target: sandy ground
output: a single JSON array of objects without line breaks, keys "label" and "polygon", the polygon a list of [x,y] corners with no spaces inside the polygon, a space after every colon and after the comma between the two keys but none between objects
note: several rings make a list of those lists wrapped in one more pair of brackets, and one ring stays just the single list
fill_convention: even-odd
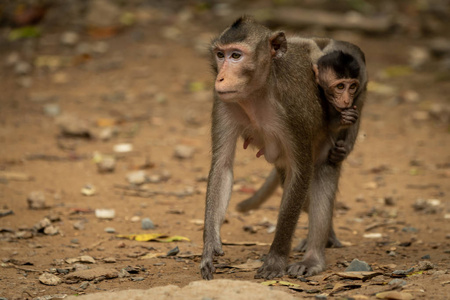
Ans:
[{"label": "sandy ground", "polygon": [[[30,88],[20,87],[23,77],[12,76],[10,68],[0,67],[0,175],[0,200],[2,212],[12,210],[12,214],[0,218],[0,255],[2,262],[0,277],[0,296],[10,299],[30,299],[40,296],[60,294],[70,295],[152,288],[170,285],[182,287],[201,279],[199,270],[206,182],[210,160],[211,73],[208,60],[189,39],[171,40],[158,33],[158,28],[149,26],[136,30],[125,31],[107,40],[108,51],[54,71],[36,69],[30,76],[33,82]],[[450,201],[450,151],[449,125],[444,108],[449,104],[450,86],[445,80],[439,80],[438,69],[390,76],[383,75],[390,66],[408,64],[407,51],[420,41],[404,38],[373,38],[358,36],[356,42],[365,51],[372,84],[355,150],[344,164],[334,221],[337,234],[346,247],[327,250],[327,270],[308,282],[286,277],[282,279],[297,284],[304,290],[291,290],[284,286],[274,288],[300,298],[329,293],[337,284],[353,282],[358,288],[336,292],[329,298],[362,295],[360,299],[373,298],[376,293],[390,290],[391,272],[416,267],[397,291],[410,294],[416,299],[446,299],[450,292]],[[256,159],[255,151],[238,149],[235,168],[235,188],[222,232],[225,241],[239,245],[224,245],[225,256],[218,258],[219,272],[214,278],[260,283],[264,280],[253,279],[256,270],[240,270],[229,266],[264,257],[274,236],[268,228],[276,222],[281,189],[261,209],[245,214],[236,213],[234,206],[258,188],[271,168],[263,159]],[[344,281],[339,276],[328,276],[341,271],[355,258],[365,261],[382,274],[364,282],[360,280]],[[83,119],[94,138],[62,136],[57,119],[68,115]],[[150,178],[168,180],[141,185],[147,192],[138,197],[120,187],[127,186],[126,174],[143,168]],[[190,241],[164,243],[134,241],[115,237],[134,233],[156,233],[188,237]],[[37,47],[36,54],[70,56],[74,53],[55,42],[62,32],[55,29],[44,46]],[[69,279],[71,273],[84,267],[115,269],[114,278]],[[96,153],[115,156],[117,161],[114,173],[99,173],[93,158]],[[58,230],[58,234],[33,233],[32,226],[48,216]],[[48,209],[30,209],[26,199],[32,191],[42,191]],[[173,153],[179,144],[194,148],[194,156],[184,159],[176,158]],[[307,233],[307,216],[302,214],[295,235],[295,244]],[[45,272],[53,274],[61,280],[56,286],[43,285],[38,278]],[[113,123],[117,134],[104,142],[96,136]],[[115,209],[114,219],[97,219],[94,209]],[[96,261],[92,264],[68,263],[67,259],[87,255]],[[177,246],[181,252],[177,256],[149,258],[145,254],[166,253]],[[134,150],[127,153],[114,153],[114,145],[130,142]],[[27,48],[22,43],[2,48],[1,59],[16,50]],[[43,111],[50,104],[56,104],[62,113],[54,118]],[[157,228],[145,230],[140,227],[142,218],[150,218]],[[83,196],[81,190],[88,183],[97,189],[93,196]],[[419,261],[431,261],[431,270],[417,271]],[[185,35],[198,33],[199,27],[187,27]],[[290,261],[301,260],[301,254],[292,252]],[[14,177],[11,173],[30,175],[32,179]],[[207,40],[220,30],[203,33]],[[364,236],[373,233],[380,233],[376,239]],[[422,207],[413,206],[419,199],[423,199]],[[125,268],[131,273],[116,277]],[[244,226],[253,226],[253,231],[244,230]],[[111,226],[116,233],[105,232]],[[95,41],[84,35],[85,41]]]}]

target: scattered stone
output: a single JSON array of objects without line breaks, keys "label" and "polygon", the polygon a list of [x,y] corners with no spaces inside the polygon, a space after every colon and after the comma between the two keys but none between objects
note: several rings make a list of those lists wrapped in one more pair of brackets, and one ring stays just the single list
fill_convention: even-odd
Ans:
[{"label": "scattered stone", "polygon": [[382,233],[366,233],[368,234],[364,234],[363,237],[366,238],[372,238],[370,239],[378,238],[382,238]]},{"label": "scattered stone", "polygon": [[49,207],[46,204],[45,196],[43,192],[41,191],[33,191],[28,195],[27,200],[28,205],[29,209],[45,209]]},{"label": "scattered stone", "polygon": [[72,238],[70,242],[74,244],[79,244],[79,240],[76,238],[73,239]]},{"label": "scattered stone", "polygon": [[166,256],[176,256],[180,251],[177,245],[176,247],[172,249],[167,252]]},{"label": "scattered stone", "polygon": [[59,115],[60,115],[61,111],[59,104],[47,104],[43,106],[44,114],[51,117],[55,117]]},{"label": "scattered stone", "polygon": [[50,235],[55,235],[59,233],[59,228],[55,226],[51,225],[46,227],[45,227],[43,232],[45,233],[43,234]]},{"label": "scattered stone", "polygon": [[118,144],[114,145],[113,150],[114,152],[118,153],[122,153],[131,152],[133,149],[133,145],[128,143],[121,143],[123,144]]},{"label": "scattered stone", "polygon": [[90,256],[84,255],[85,256],[81,256],[73,258],[66,259],[66,263],[71,264],[80,262],[81,263],[87,263],[94,264],[96,262],[95,259]]},{"label": "scattered stone", "polygon": [[120,278],[124,278],[129,277],[131,276],[129,272],[126,270],[125,269],[121,269],[118,274],[119,279]]},{"label": "scattered stone", "polygon": [[155,229],[155,226],[153,222],[150,218],[143,218],[141,222],[141,225],[142,229],[146,230],[149,229]]},{"label": "scattered stone", "polygon": [[102,260],[106,263],[116,263],[116,258],[112,257],[107,257]]},{"label": "scattered stone", "polygon": [[140,221],[140,217],[138,216],[135,216],[131,217],[130,221],[134,223],[139,222]]},{"label": "scattered stone", "polygon": [[395,251],[389,251],[388,255],[394,257],[397,255]]},{"label": "scattered stone", "polygon": [[97,268],[77,271],[76,271],[72,273],[65,276],[65,280],[70,282],[71,283],[75,283],[81,281],[91,281],[93,280],[100,281],[100,280],[116,278],[119,276],[119,272],[117,270],[108,268],[100,267]]},{"label": "scattered stone", "polygon": [[21,62],[16,63],[14,69],[15,73],[18,75],[25,75],[30,73],[32,68],[31,64],[28,64],[30,63],[23,61],[19,61]]},{"label": "scattered stone", "polygon": [[373,271],[371,267],[366,262],[358,260],[359,259],[354,259],[350,264],[345,270],[345,272],[365,271]]},{"label": "scattered stone", "polygon": [[91,268],[87,265],[82,263],[74,263],[73,266],[73,268],[75,271],[84,270],[90,269]]},{"label": "scattered stone", "polygon": [[400,279],[394,279],[388,282],[390,283],[387,284],[391,285],[398,286],[403,286],[407,284],[408,283],[404,280]]},{"label": "scattered stone", "polygon": [[116,159],[112,156],[102,156],[101,160],[97,163],[97,168],[99,173],[109,173],[114,171],[115,169],[116,163]]},{"label": "scattered stone", "polygon": [[134,277],[130,278],[131,280],[132,281],[136,281],[134,282],[141,281],[142,281],[146,278],[142,277]]},{"label": "scattered stone", "polygon": [[43,274],[39,276],[39,281],[43,284],[51,286],[55,286],[61,283],[61,279],[55,275],[45,272]]},{"label": "scattered stone", "polygon": [[187,159],[192,158],[193,155],[195,151],[195,148],[189,146],[183,145],[177,145],[175,148],[174,152],[174,156],[177,158],[182,159]]},{"label": "scattered stone", "polygon": [[61,43],[64,45],[69,46],[73,46],[77,44],[80,38],[78,33],[70,31],[66,31],[68,32],[63,33],[61,37]]},{"label": "scattered stone", "polygon": [[423,256],[422,255],[421,259],[431,259],[431,256],[428,254],[427,254]]},{"label": "scattered stone", "polygon": [[111,227],[107,227],[103,230],[106,232],[112,234],[116,232],[115,228]]},{"label": "scattered stone", "polygon": [[7,67],[11,67],[18,63],[20,59],[20,56],[18,52],[12,52],[6,57],[5,64]]},{"label": "scattered stone", "polygon": [[85,222],[83,221],[76,221],[73,225],[74,229],[79,230],[84,230],[85,228],[85,224],[84,226]]},{"label": "scattered stone", "polygon": [[395,206],[396,203],[395,202],[393,197],[391,196],[386,196],[388,197],[384,197],[384,204],[387,206]]},{"label": "scattered stone", "polygon": [[51,225],[51,221],[47,218],[45,218],[41,220],[33,226],[33,230],[35,230],[37,232],[41,232],[47,227]]},{"label": "scattered stone", "polygon": [[85,137],[90,138],[91,136],[90,123],[85,120],[73,115],[61,115],[56,119],[56,123],[60,129],[60,130],[63,135],[77,137]]},{"label": "scattered stone", "polygon": [[15,233],[16,238],[21,239],[26,239],[33,238],[33,236],[34,236],[32,232],[28,231],[19,231]]},{"label": "scattered stone", "polygon": [[418,229],[414,227],[406,227],[402,228],[402,230],[403,232],[416,233],[418,232]]},{"label": "scattered stone", "polygon": [[3,217],[14,214],[13,210],[9,209],[0,209],[0,217]]},{"label": "scattered stone", "polygon": [[140,171],[135,171],[127,174],[126,177],[127,181],[131,184],[138,185],[140,185],[148,181],[148,176],[146,172],[142,170],[138,170]]},{"label": "scattered stone", "polygon": [[429,261],[419,261],[417,268],[419,271],[423,271],[433,269],[435,268],[434,264],[433,264]]},{"label": "scattered stone", "polygon": [[392,276],[395,277],[404,277],[411,274],[415,271],[415,268],[413,267],[407,270],[396,270],[392,272]]},{"label": "scattered stone", "polygon": [[409,51],[409,63],[411,67],[415,69],[419,69],[421,68],[429,62],[431,58],[430,52],[428,49],[421,47],[412,47]]},{"label": "scattered stone", "polygon": [[96,188],[91,184],[86,184],[81,190],[81,194],[85,196],[92,196],[96,194]]},{"label": "scattered stone", "polygon": [[95,216],[100,219],[113,219],[115,216],[115,210],[113,209],[96,209],[95,212]]}]

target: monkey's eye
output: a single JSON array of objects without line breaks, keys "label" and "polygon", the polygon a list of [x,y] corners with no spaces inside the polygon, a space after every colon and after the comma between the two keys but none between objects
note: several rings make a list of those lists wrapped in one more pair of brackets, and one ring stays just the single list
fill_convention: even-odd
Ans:
[{"label": "monkey's eye", "polygon": [[216,55],[219,59],[223,59],[225,56],[223,52],[217,52]]},{"label": "monkey's eye", "polygon": [[356,84],[352,84],[350,87],[351,90],[352,88],[352,90],[357,88]]},{"label": "monkey's eye", "polygon": [[336,87],[341,90],[344,89],[345,85],[344,87],[344,84],[341,83],[336,86]]},{"label": "monkey's eye", "polygon": [[235,53],[232,53],[231,57],[234,59],[236,59],[236,60],[240,58],[242,55],[239,53],[233,52]]}]

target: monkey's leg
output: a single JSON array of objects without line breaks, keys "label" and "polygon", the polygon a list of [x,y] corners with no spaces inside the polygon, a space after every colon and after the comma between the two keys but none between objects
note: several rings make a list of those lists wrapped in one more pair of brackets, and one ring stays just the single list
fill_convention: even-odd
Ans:
[{"label": "monkey's leg", "polygon": [[280,181],[278,173],[276,169],[274,168],[266,179],[264,183],[253,196],[241,202],[236,206],[236,210],[240,212],[246,212],[252,209],[256,209],[258,208],[269,199],[278,186]]},{"label": "monkey's leg", "polygon": [[205,212],[205,220],[203,236],[204,245],[200,267],[203,279],[212,280],[215,269],[213,262],[214,256],[219,255],[223,255],[222,246],[220,235],[220,228],[223,222],[229,202],[231,196],[233,180],[233,166],[237,137],[232,127],[227,127],[228,122],[223,117],[221,118],[216,108],[213,112],[212,147],[212,161],[208,181]]},{"label": "monkey's leg", "polygon": [[[339,248],[343,247],[341,243],[337,237],[334,230],[333,226],[332,224],[331,228],[326,245],[326,248]],[[293,251],[298,252],[305,252],[307,248],[307,239],[305,238],[306,239],[302,239],[299,243],[293,250]]]},{"label": "monkey's leg", "polygon": [[323,163],[315,169],[313,180],[311,184],[309,210],[309,230],[307,239],[306,250],[302,261],[288,266],[288,273],[293,276],[304,275],[309,276],[317,274],[325,269],[325,247],[329,238],[334,234],[331,232],[332,226],[332,221],[334,201],[335,195],[337,188],[340,172],[339,166]]},{"label": "monkey's leg", "polygon": [[[293,235],[300,213],[303,203],[307,201],[310,178],[312,177],[312,166],[309,164],[305,164],[295,172],[291,172],[286,176],[286,180],[281,179],[283,183],[284,190],[274,239],[269,252],[263,265],[257,272],[254,278],[261,278],[270,279],[283,276],[285,272]],[[311,161],[311,158],[305,158],[305,161]]]}]

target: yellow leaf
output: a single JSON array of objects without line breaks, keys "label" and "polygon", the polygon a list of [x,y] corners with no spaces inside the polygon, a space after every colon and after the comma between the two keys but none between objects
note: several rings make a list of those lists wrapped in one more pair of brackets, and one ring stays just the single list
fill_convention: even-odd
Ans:
[{"label": "yellow leaf", "polygon": [[177,236],[172,236],[156,238],[155,240],[159,242],[163,242],[166,243],[176,241],[190,241],[190,239],[186,237],[175,235]]},{"label": "yellow leaf", "polygon": [[120,235],[116,235],[116,237],[121,238],[126,238],[131,240],[135,240],[141,242],[153,241],[166,243],[176,241],[190,241],[190,239],[186,237],[176,235],[174,236],[169,236],[164,234],[156,233],[149,233],[147,234],[140,234]]},{"label": "yellow leaf", "polygon": [[274,281],[266,281],[261,283],[262,285],[271,286],[283,286],[296,287],[300,287],[300,285],[286,281],[272,280]]}]

